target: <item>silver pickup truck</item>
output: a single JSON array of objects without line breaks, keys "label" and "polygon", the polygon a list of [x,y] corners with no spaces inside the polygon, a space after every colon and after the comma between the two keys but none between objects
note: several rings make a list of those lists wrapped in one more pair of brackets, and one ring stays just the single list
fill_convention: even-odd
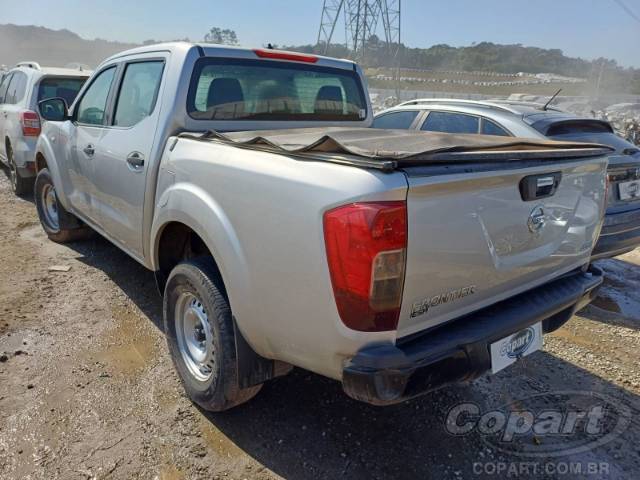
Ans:
[{"label": "silver pickup truck", "polygon": [[226,410],[253,397],[264,382],[298,366],[340,381],[349,397],[376,404],[392,404],[452,382],[470,379],[488,371],[496,372],[541,347],[543,333],[555,330],[592,299],[603,273],[587,264],[602,223],[606,190],[606,150],[596,145],[492,137],[370,129],[372,111],[361,70],[352,62],[289,52],[174,43],[134,49],[109,58],[100,65],[69,108],[62,99],[48,99],[39,106],[46,123],[37,143],[35,201],[43,228],[54,242],[78,240],[94,229],[155,273],[164,301],[164,327],[175,366],[190,397],[207,410]]}]

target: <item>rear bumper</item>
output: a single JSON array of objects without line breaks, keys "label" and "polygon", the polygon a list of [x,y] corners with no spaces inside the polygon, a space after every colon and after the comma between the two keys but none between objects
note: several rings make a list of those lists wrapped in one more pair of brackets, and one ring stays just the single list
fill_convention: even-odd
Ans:
[{"label": "rear bumper", "polygon": [[36,138],[26,137],[16,138],[12,143],[13,158],[20,175],[25,178],[35,177],[35,154]]},{"label": "rear bumper", "polygon": [[603,279],[602,271],[592,265],[587,272],[576,272],[437,328],[405,341],[400,340],[396,345],[389,344],[366,347],[355,355],[344,367],[342,383],[345,393],[354,399],[377,405],[386,405],[396,403],[436,389],[453,382],[469,380],[479,376],[491,368],[489,344],[536,323],[542,321],[544,334],[559,328],[578,310],[590,303]]},{"label": "rear bumper", "polygon": [[606,215],[603,227],[600,236],[592,253],[591,261],[599,259],[611,257],[625,253],[634,249],[640,245],[640,208],[633,211]]}]

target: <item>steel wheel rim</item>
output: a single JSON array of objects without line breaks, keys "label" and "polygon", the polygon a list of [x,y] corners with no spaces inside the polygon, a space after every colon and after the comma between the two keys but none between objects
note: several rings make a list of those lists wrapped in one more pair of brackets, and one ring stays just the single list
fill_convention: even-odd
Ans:
[{"label": "steel wheel rim", "polygon": [[46,221],[49,227],[55,230],[59,230],[59,220],[57,199],[54,186],[46,183],[41,192],[41,201],[43,213]]},{"label": "steel wheel rim", "polygon": [[212,376],[214,369],[214,355],[213,340],[207,314],[202,303],[193,293],[186,292],[181,294],[176,303],[175,316],[174,320],[175,324],[178,347],[183,360],[191,375],[200,382],[208,381]]}]

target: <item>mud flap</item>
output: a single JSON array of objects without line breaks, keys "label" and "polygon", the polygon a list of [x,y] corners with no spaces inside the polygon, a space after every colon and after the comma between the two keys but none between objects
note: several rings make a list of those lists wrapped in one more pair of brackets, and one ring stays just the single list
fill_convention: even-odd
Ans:
[{"label": "mud flap", "polygon": [[233,320],[236,349],[236,358],[239,387],[246,388],[261,384],[270,379],[288,374],[293,369],[292,365],[282,362],[265,358],[255,352],[245,339],[238,327],[235,318]]}]

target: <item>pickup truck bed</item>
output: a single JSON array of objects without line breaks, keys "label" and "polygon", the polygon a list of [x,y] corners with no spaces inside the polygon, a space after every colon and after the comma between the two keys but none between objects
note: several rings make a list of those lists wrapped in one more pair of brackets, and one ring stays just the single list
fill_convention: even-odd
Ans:
[{"label": "pickup truck bed", "polygon": [[[461,317],[537,287],[586,265],[601,222],[607,147],[572,143],[526,142],[473,135],[447,135],[363,129],[330,128],[326,129],[300,129],[274,132],[186,133],[169,141],[170,151],[163,161],[166,170],[174,172],[176,183],[190,171],[199,171],[194,182],[217,193],[215,200],[230,218],[246,262],[252,270],[251,284],[257,288],[243,297],[258,299],[259,310],[239,302],[236,311],[241,328],[245,318],[253,325],[245,331],[250,344],[270,358],[281,355],[287,345],[302,345],[308,332],[288,330],[286,318],[327,316],[326,307],[304,301],[300,306],[286,294],[314,278],[327,267],[316,261],[317,238],[323,234],[318,216],[337,206],[374,199],[406,202],[407,241],[402,302],[397,324],[390,335],[375,334],[377,339],[395,341]],[[359,341],[350,333],[328,350],[323,340],[292,358],[286,356],[278,358],[341,379],[345,354],[331,352],[352,349]],[[241,190],[248,196],[240,202],[231,193],[227,198],[224,172],[230,167],[234,178],[253,172]],[[271,329],[282,329],[265,351],[258,346],[265,343],[258,325],[268,317]],[[286,275],[263,258],[266,247],[272,258],[295,258]],[[473,293],[433,306],[433,298],[468,288]],[[551,186],[524,192],[523,185],[552,177]],[[330,336],[319,319],[311,321],[316,337],[329,340]],[[295,185],[296,207],[314,214],[299,217],[287,191],[289,184]],[[285,231],[261,228],[262,219],[273,221]],[[360,185],[360,194],[352,195],[343,189],[352,182]],[[357,330],[377,330],[377,326],[358,323]],[[254,245],[250,232],[260,230],[260,241]],[[277,289],[266,286],[275,278],[279,278]],[[282,234],[292,228],[293,238],[283,239]],[[529,225],[536,214],[542,225]],[[263,212],[257,217],[248,212],[253,208]],[[469,159],[462,166],[460,156]]]}]

